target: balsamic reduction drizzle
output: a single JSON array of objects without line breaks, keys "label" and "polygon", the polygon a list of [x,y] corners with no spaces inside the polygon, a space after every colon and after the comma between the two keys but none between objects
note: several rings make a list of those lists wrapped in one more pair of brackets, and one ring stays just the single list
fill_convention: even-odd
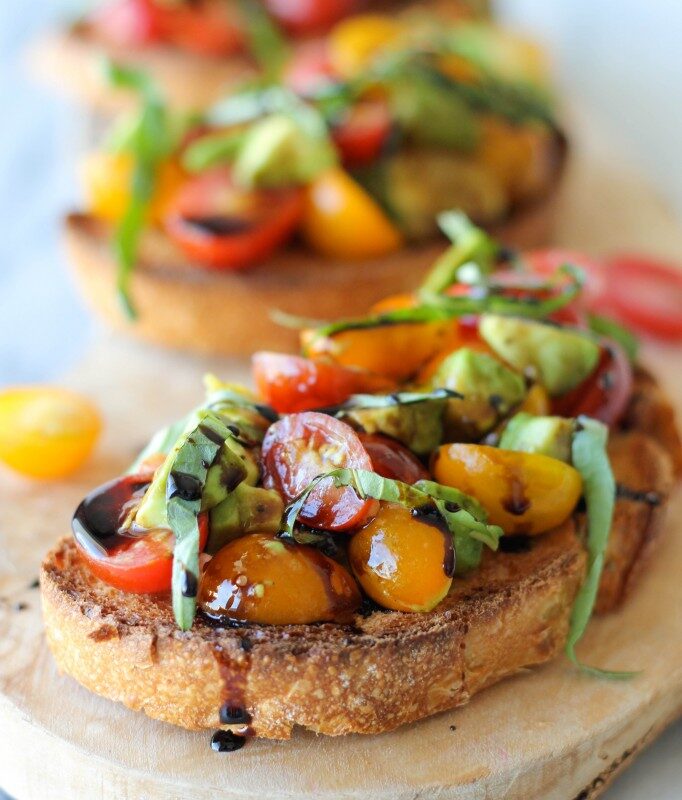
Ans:
[{"label": "balsamic reduction drizzle", "polygon": [[242,748],[246,742],[246,738],[228,731],[218,730],[213,735],[211,739],[211,748],[217,752],[234,752]]}]

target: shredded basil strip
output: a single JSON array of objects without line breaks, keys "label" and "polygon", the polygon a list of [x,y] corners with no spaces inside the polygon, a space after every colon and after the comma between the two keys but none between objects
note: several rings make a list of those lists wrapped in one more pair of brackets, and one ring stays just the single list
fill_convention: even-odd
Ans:
[{"label": "shredded basil strip", "polygon": [[345,402],[332,406],[316,408],[315,411],[333,416],[344,416],[347,412],[370,409],[381,409],[399,406],[406,406],[435,401],[462,398],[464,396],[455,391],[443,388],[439,388],[428,392],[398,392],[386,395],[362,394],[351,395]]},{"label": "shredded basil strip", "polygon": [[113,245],[118,266],[116,284],[119,298],[124,312],[128,318],[135,319],[137,315],[130,294],[130,281],[136,262],[140,236],[145,222],[146,213],[155,189],[158,167],[174,147],[174,138],[168,111],[155,86],[148,76],[137,70],[106,61],[104,67],[108,83],[114,87],[134,90],[141,98],[142,108],[122,149],[131,155],[134,162],[131,186],[131,198],[127,208],[115,231]]},{"label": "shredded basil strip", "polygon": [[198,139],[187,147],[182,157],[182,167],[191,172],[200,172],[216,165],[233,161],[237,155],[246,138],[246,133],[240,129],[219,133],[209,134]]},{"label": "shredded basil strip", "polygon": [[[526,285],[518,288],[528,290],[528,296],[510,297],[507,292],[512,287],[491,282],[481,287],[473,287],[469,295],[453,296],[422,293],[420,305],[372,315],[362,318],[340,320],[315,328],[315,338],[330,337],[348,330],[364,329],[396,324],[411,324],[450,320],[461,316],[488,313],[542,320],[572,302],[582,289],[584,278],[582,271],[571,265],[564,265],[554,274],[558,277],[567,275],[570,281],[558,291],[557,295],[544,299],[538,299]],[[306,327],[304,320],[293,317],[288,321],[297,327]],[[553,283],[547,282],[538,286],[539,289],[553,287]],[[285,321],[287,316],[279,315],[279,321]]]},{"label": "shredded basil strip", "polygon": [[468,265],[475,266],[481,278],[493,271],[500,248],[485,231],[474,225],[464,213],[452,211],[439,214],[438,223],[441,229],[453,243],[436,261],[419,290],[428,293],[440,293],[458,281],[460,272]]},{"label": "shredded basil strip", "polygon": [[623,348],[632,363],[636,360],[639,348],[639,342],[636,336],[617,322],[607,317],[591,313],[588,317],[589,326],[591,331],[599,335],[612,339]]},{"label": "shredded basil strip", "polygon": [[255,59],[267,78],[274,79],[279,77],[283,68],[290,56],[290,49],[280,29],[262,5],[254,0],[240,0],[239,6],[246,24],[247,35],[251,52]]},{"label": "shredded basil strip", "polygon": [[206,411],[200,418],[198,425],[189,433],[177,452],[172,462],[166,487],[166,507],[169,524],[175,538],[172,579],[172,602],[175,619],[181,630],[191,629],[196,609],[196,591],[187,591],[185,587],[197,587],[199,580],[199,530],[198,517],[202,509],[202,495],[206,485],[209,471],[232,433],[222,420],[212,412]]},{"label": "shredded basil strip", "polygon": [[357,469],[340,468],[316,477],[284,511],[282,536],[297,540],[296,521],[311,492],[323,481],[330,481],[337,487],[350,486],[361,499],[370,498],[383,501],[397,503],[412,510],[436,511],[453,537],[456,558],[456,572],[460,574],[477,566],[480,561],[483,544],[496,551],[502,531],[498,526],[486,524],[487,514],[481,505],[473,498],[451,487],[446,487],[431,481],[420,481],[413,485],[382,477],[374,472]]},{"label": "shredded basil strip", "polygon": [[603,670],[582,664],[575,652],[576,645],[582,637],[592,614],[596,599],[612,522],[615,502],[616,486],[606,449],[608,430],[606,426],[595,420],[582,416],[577,419],[572,444],[572,464],[582,476],[585,502],[587,507],[587,540],[588,562],[587,577],[577,595],[571,612],[569,633],[565,648],[568,658],[584,671],[597,676],[618,679],[628,679],[637,673]]}]

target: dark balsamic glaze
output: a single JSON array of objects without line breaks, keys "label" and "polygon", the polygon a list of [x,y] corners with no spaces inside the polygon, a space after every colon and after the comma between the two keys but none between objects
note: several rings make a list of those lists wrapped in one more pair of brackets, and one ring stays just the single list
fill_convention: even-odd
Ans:
[{"label": "dark balsamic glaze", "polygon": [[188,227],[196,229],[201,233],[208,234],[212,236],[228,236],[245,233],[252,227],[251,223],[243,218],[220,215],[209,215],[205,216],[186,216],[183,220]]},{"label": "dark balsamic glaze", "polygon": [[230,731],[218,730],[213,735],[211,739],[211,748],[217,752],[234,752],[241,749],[246,742],[246,737],[236,734]]},{"label": "dark balsamic glaze", "polygon": [[662,498],[660,494],[654,491],[642,491],[634,490],[621,484],[617,484],[616,491],[617,498],[621,499],[625,499],[637,502],[641,502],[651,506],[657,506],[661,504]]},{"label": "dark balsamic glaze", "polygon": [[[428,503],[421,506],[417,506],[411,510],[411,516],[423,523],[430,525],[436,528],[443,534],[445,551],[444,552],[443,566],[445,577],[453,577],[455,570],[456,555],[453,543],[453,539],[445,521],[435,504]],[[450,502],[448,510],[459,510],[459,506]]]},{"label": "dark balsamic glaze", "polygon": [[201,499],[203,488],[203,482],[194,475],[173,470],[169,475],[167,483],[167,497],[170,499],[177,497],[187,502],[193,502]]},{"label": "dark balsamic glaze", "polygon": [[226,466],[221,469],[220,480],[221,485],[231,492],[242,482],[245,476],[245,469],[241,466]]},{"label": "dark balsamic glaze", "polygon": [[501,552],[515,554],[531,551],[532,545],[531,537],[521,535],[504,536],[499,539],[499,548]]},{"label": "dark balsamic glaze", "polygon": [[181,593],[183,597],[190,598],[196,597],[198,592],[198,580],[196,575],[185,568],[182,573],[181,578]]},{"label": "dark balsamic glaze", "polygon": [[220,708],[219,717],[221,724],[228,725],[234,725],[238,724],[243,725],[249,725],[252,720],[251,716],[243,706],[236,706],[226,703]]},{"label": "dark balsamic glaze", "polygon": [[214,430],[208,426],[204,424],[200,424],[198,429],[204,436],[215,444],[222,446],[224,442],[224,440],[222,436]]},{"label": "dark balsamic glaze", "polygon": [[121,526],[125,521],[129,513],[140,501],[150,483],[149,479],[142,479],[138,476],[124,476],[113,480],[99,487],[89,494],[79,505],[72,520],[72,531],[79,544],[96,558],[100,558],[119,547],[142,535],[147,531],[137,531],[133,528],[122,530]]}]

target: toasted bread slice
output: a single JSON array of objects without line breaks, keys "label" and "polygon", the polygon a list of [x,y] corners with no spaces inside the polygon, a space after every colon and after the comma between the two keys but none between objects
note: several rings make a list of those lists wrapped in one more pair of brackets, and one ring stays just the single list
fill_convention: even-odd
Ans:
[{"label": "toasted bread slice", "polygon": [[[442,241],[408,248],[387,256],[357,262],[322,258],[301,247],[291,247],[248,271],[218,271],[191,264],[164,234],[149,229],[143,237],[131,290],[139,318],[132,324],[123,316],[116,292],[116,264],[111,244],[111,227],[89,215],[76,213],[68,215],[65,225],[66,246],[75,279],[88,304],[114,326],[151,342],[178,349],[223,355],[245,355],[259,349],[291,350],[297,346],[298,334],[279,325],[270,316],[274,309],[322,319],[364,315],[370,306],[388,294],[410,292],[420,283],[444,248]],[[524,248],[546,244],[553,224],[558,176],[548,195],[520,209],[496,232],[504,242]]]},{"label": "toasted bread slice", "polygon": [[44,617],[48,641],[59,668],[95,692],[156,718],[192,729],[219,726],[219,709],[224,703],[248,709],[256,736],[287,739],[296,724],[324,734],[378,733],[464,703],[477,691],[505,676],[556,656],[565,640],[572,601],[583,578],[586,558],[572,522],[549,534],[532,540],[527,551],[487,555],[481,568],[465,579],[457,580],[449,596],[429,615],[376,611],[368,616],[358,615],[353,625],[256,626],[216,628],[197,618],[190,633],[177,630],[168,600],[149,596],[125,594],[100,582],[87,571],[71,539],[63,539],[44,561],[41,579]]}]

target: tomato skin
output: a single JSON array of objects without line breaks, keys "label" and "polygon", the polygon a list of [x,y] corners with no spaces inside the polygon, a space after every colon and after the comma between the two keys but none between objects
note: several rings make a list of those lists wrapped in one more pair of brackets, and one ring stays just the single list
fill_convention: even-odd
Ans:
[{"label": "tomato skin", "polygon": [[367,100],[355,104],[346,115],[332,130],[332,138],[340,152],[343,164],[348,168],[354,168],[366,165],[378,158],[391,132],[391,117],[387,106],[384,102]]},{"label": "tomato skin", "polygon": [[420,480],[427,480],[430,476],[427,470],[410,450],[400,443],[386,436],[375,434],[358,433],[359,438],[370,457],[373,470],[384,477],[412,484]]},{"label": "tomato skin", "polygon": [[[263,441],[262,454],[263,481],[266,488],[277,489],[288,502],[293,501],[316,477],[335,468],[344,467],[372,470],[372,462],[354,430],[342,422],[322,413],[309,411],[289,415],[270,426]],[[313,527],[333,531],[344,531],[357,528],[376,512],[377,504],[372,500],[361,500],[350,487],[336,488],[323,480],[310,494],[299,516],[300,521]]]},{"label": "tomato skin", "polygon": [[203,266],[216,269],[243,269],[266,259],[292,235],[303,214],[304,206],[304,191],[297,187],[278,189],[244,190],[234,186],[229,168],[220,167],[208,171],[187,182],[178,192],[165,218],[165,227],[168,234],[189,258]]},{"label": "tomato skin", "polygon": [[207,56],[217,57],[229,55],[242,49],[245,43],[245,37],[234,14],[230,12],[230,4],[217,0],[203,0],[203,2],[188,4],[183,3],[168,5],[157,11],[160,18],[159,26],[164,40],[185,50]]},{"label": "tomato skin", "polygon": [[602,348],[600,360],[595,371],[581,384],[562,396],[552,399],[552,413],[562,416],[571,417],[586,415],[601,421],[611,426],[617,423],[622,417],[627,407],[633,389],[633,374],[630,362],[624,350],[615,342],[609,340]]},{"label": "tomato skin", "polygon": [[269,352],[258,352],[251,358],[254,381],[260,396],[279,413],[293,413],[342,403],[352,394],[366,392],[377,392],[393,387],[392,382],[366,372],[345,368],[326,361],[308,359],[299,356]]},{"label": "tomato skin", "polygon": [[334,81],[337,77],[329,61],[327,45],[324,41],[314,40],[309,42],[301,43],[297,48],[287,66],[283,78],[285,85],[302,96],[307,96],[315,92],[320,86]]},{"label": "tomato skin", "polygon": [[336,22],[356,9],[359,4],[358,0],[265,0],[266,7],[275,18],[286,30],[295,35],[303,35],[322,32],[328,29]]},{"label": "tomato skin", "polygon": [[[152,477],[150,471],[136,475],[124,476],[113,480],[90,493],[78,507],[72,525],[75,542],[81,555],[94,575],[111,586],[130,593],[157,593],[169,591],[171,586],[174,540],[172,530],[160,529],[147,532],[139,536],[125,536],[117,533],[129,510],[140,500]],[[199,515],[200,551],[204,548],[208,535],[208,513]],[[94,547],[87,533],[104,546],[107,540],[114,544],[105,550]]]},{"label": "tomato skin", "polygon": [[609,306],[613,314],[624,323],[631,325],[644,333],[666,340],[676,341],[682,339],[682,270],[654,259],[635,255],[619,255],[606,260],[606,265],[610,273]]},{"label": "tomato skin", "polygon": [[119,46],[140,47],[160,41],[163,37],[159,10],[152,0],[114,0],[100,9],[91,17],[92,23],[103,39]]}]

